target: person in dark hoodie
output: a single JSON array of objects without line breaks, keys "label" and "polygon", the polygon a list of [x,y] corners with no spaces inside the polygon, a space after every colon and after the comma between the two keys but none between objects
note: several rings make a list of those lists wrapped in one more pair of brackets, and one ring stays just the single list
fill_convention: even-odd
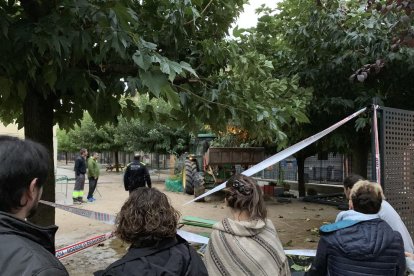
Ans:
[{"label": "person in dark hoodie", "polygon": [[148,276],[152,275],[175,276],[208,276],[207,271],[203,262],[194,249],[182,238],[177,233],[177,225],[180,214],[171,206],[166,195],[159,191],[153,188],[140,187],[131,192],[129,197],[122,207],[120,212],[117,216],[115,234],[123,241],[131,244],[127,254],[117,261],[108,266],[105,271],[99,271],[95,272],[94,276],[113,276],[117,275],[121,276]]},{"label": "person in dark hoodie", "polygon": [[25,220],[35,213],[40,198],[51,166],[51,159],[47,150],[40,144],[27,140],[21,140],[17,138],[8,136],[0,136],[0,242],[1,246],[0,253],[0,276],[30,276],[34,275],[41,276],[65,276],[69,274],[55,256],[54,236],[57,230],[57,226],[41,227],[33,224]]},{"label": "person in dark hoodie", "polygon": [[376,183],[372,183],[368,181],[358,181],[350,191],[350,209],[344,219],[329,225],[325,225],[320,228],[321,237],[318,246],[315,260],[310,269],[306,275],[348,275],[352,276],[385,275],[389,276],[405,274],[405,261],[403,240],[400,233],[393,230],[386,222],[379,218],[378,213],[381,207],[382,199],[382,191]]}]

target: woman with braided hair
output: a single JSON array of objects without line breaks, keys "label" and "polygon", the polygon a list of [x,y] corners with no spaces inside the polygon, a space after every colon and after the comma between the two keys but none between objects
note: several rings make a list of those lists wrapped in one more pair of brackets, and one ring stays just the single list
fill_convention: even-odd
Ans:
[{"label": "woman with braided hair", "polygon": [[206,253],[205,260],[206,265],[209,275],[253,275],[257,276],[261,275],[265,276],[270,275],[290,275],[290,271],[287,258],[284,252],[276,231],[272,222],[267,217],[267,213],[261,189],[252,178],[238,174],[227,181],[225,192],[225,201],[231,212],[233,218],[227,218],[215,224],[211,236]]}]

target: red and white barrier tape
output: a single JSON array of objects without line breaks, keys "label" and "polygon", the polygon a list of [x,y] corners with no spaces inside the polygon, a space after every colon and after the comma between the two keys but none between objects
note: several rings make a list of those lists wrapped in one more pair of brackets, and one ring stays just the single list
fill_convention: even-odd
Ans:
[{"label": "red and white barrier tape", "polygon": [[381,174],[380,159],[379,146],[378,129],[377,114],[377,110],[379,107],[378,105],[374,105],[373,116],[373,128],[374,134],[375,154],[375,160],[376,178],[376,182],[379,184],[381,184]]},{"label": "red and white barrier tape", "polygon": [[68,212],[78,215],[92,219],[103,222],[104,223],[112,225],[115,224],[115,220],[116,216],[114,215],[98,212],[83,209],[64,205],[59,204],[42,200],[39,201],[39,202]]},{"label": "red and white barrier tape", "polygon": [[[247,176],[250,176],[267,168],[290,156],[306,147],[320,139],[357,116],[366,111],[366,108],[363,108],[338,122],[326,129],[293,145],[290,147],[270,157],[241,173]],[[222,183],[222,184],[184,204],[186,205],[225,188],[226,182]]]},{"label": "red and white barrier tape", "polygon": [[[109,214],[87,210],[79,208],[67,206],[42,200],[40,202],[47,205],[81,216],[100,221],[111,225],[115,224],[115,216]],[[112,231],[104,234],[67,246],[56,251],[56,257],[60,259],[68,256],[100,243],[114,236]],[[179,229],[178,228],[177,233],[183,238],[190,242],[197,243],[208,243],[208,238],[195,234]]]},{"label": "red and white barrier tape", "polygon": [[59,249],[56,251],[55,256],[59,259],[61,259],[76,253],[85,249],[101,243],[106,240],[111,238],[115,235],[114,234],[113,232],[109,232],[104,234],[90,238],[84,241],[79,242]]}]

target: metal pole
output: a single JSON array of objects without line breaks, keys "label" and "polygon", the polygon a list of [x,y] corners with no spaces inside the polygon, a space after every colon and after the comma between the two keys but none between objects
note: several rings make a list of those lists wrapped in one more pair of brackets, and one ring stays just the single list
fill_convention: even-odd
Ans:
[{"label": "metal pole", "polygon": [[371,117],[372,115],[371,126],[371,179],[374,183],[375,182],[377,181],[376,176],[376,165],[375,146],[375,140],[374,125],[374,121],[373,110],[376,103],[376,98],[373,98],[372,101],[372,112]]},{"label": "metal pole", "polygon": [[379,135],[380,151],[380,161],[381,167],[380,165],[381,171],[381,185],[385,191],[385,141],[385,113],[386,111],[381,108],[378,113],[379,113],[380,122],[379,127],[379,132],[378,130]]}]

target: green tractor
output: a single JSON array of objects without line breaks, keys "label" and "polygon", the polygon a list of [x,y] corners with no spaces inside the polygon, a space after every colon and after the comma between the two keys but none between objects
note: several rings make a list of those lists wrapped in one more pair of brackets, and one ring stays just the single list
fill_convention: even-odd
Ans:
[{"label": "green tractor", "polygon": [[198,197],[204,193],[206,188],[212,188],[217,185],[222,183],[232,176],[236,171],[236,165],[240,165],[243,169],[247,169],[251,165],[256,164],[264,160],[264,148],[258,147],[239,148],[233,147],[210,147],[210,142],[216,138],[214,134],[200,134],[192,141],[191,146],[193,154],[186,154],[181,157],[178,163],[182,173],[182,177],[183,189],[185,193]]}]

